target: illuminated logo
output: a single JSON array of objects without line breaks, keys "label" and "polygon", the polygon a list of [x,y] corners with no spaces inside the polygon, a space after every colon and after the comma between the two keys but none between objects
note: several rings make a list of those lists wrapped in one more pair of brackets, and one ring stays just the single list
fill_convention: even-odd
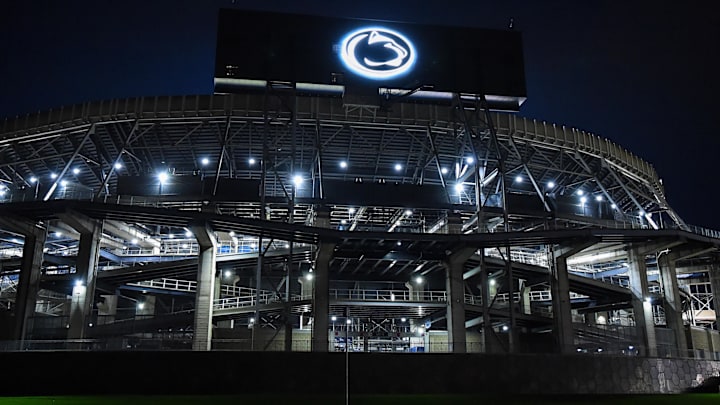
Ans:
[{"label": "illuminated logo", "polygon": [[388,79],[396,77],[408,72],[412,67],[416,59],[416,52],[411,42],[399,32],[385,28],[377,27],[361,28],[350,33],[342,40],[340,50],[340,57],[343,62],[352,72],[370,79]]}]

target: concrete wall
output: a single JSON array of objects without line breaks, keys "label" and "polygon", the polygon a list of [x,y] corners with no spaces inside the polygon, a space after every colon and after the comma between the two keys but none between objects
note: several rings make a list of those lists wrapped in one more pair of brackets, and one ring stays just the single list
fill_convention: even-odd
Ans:
[{"label": "concrete wall", "polygon": [[[219,351],[213,352],[136,351],[128,352],[0,352],[0,362],[3,366],[3,395],[120,394],[315,394],[333,395],[344,392],[345,353],[299,353]],[[555,355],[509,355],[406,353],[400,354],[378,353],[349,353],[348,361],[350,394],[441,394],[446,393],[469,394],[609,394],[632,393],[677,393],[690,386],[698,373],[706,377],[720,372],[720,361],[656,359],[594,355],[561,356]],[[48,374],[49,370],[67,370],[62,372]],[[78,371],[84,376],[80,381],[77,377]]]}]

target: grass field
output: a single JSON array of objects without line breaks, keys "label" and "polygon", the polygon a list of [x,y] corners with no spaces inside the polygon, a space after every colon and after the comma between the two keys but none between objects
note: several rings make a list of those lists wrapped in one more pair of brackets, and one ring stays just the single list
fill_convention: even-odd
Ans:
[{"label": "grass field", "polygon": [[[419,395],[350,396],[350,404],[406,404],[410,405],[443,404],[531,404],[629,404],[637,405],[648,404],[656,405],[673,404],[717,404],[720,399],[720,394],[691,394],[687,395],[631,395],[585,396],[581,395],[567,396],[513,396],[509,398],[502,396]],[[23,397],[0,397],[0,405],[88,405],[92,404],[111,405],[126,405],[198,405],[202,404],[223,405],[288,404],[344,404],[345,398],[341,396],[297,396],[263,395],[261,396],[67,396]]]}]

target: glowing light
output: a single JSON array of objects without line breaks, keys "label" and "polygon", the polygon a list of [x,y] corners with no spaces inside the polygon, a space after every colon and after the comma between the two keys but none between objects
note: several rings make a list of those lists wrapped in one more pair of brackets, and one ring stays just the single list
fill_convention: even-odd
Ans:
[{"label": "glowing light", "polygon": [[584,196],[580,198],[580,202],[583,204],[585,204],[587,202],[587,198]]},{"label": "glowing light", "polygon": [[73,174],[78,175],[80,173],[80,169],[79,168],[75,168],[72,170]]},{"label": "glowing light", "polygon": [[55,179],[59,176],[55,173],[51,173],[50,176],[52,179]]},{"label": "glowing light", "polygon": [[402,242],[401,241],[397,241],[396,245],[397,244],[399,246],[403,245],[402,244]]},{"label": "glowing light", "polygon": [[578,189],[576,193],[578,196],[582,196],[584,193],[584,191],[580,189],[579,190]]},{"label": "glowing light", "polygon": [[141,302],[140,301],[137,305],[137,307],[139,310],[143,310],[145,306],[145,304]]},{"label": "glowing light", "polygon": [[229,270],[227,270],[224,272],[224,276],[227,278],[229,278],[232,274],[233,273]]},{"label": "glowing light", "polygon": [[611,208],[613,209],[617,209],[617,205],[613,203],[612,205],[611,203]]},{"label": "glowing light", "polygon": [[63,187],[67,187],[68,183],[68,181],[64,180],[61,181],[61,186]]},{"label": "glowing light", "polygon": [[34,176],[30,178],[30,183],[34,184],[37,183],[38,180],[37,177]]},{"label": "glowing light", "polygon": [[397,165],[396,163],[394,167],[395,171],[399,171],[398,172],[402,170],[402,165],[398,163]]},{"label": "glowing light", "polygon": [[463,192],[464,187],[462,183],[456,183],[454,187],[455,191],[459,194]]},{"label": "glowing light", "polygon": [[[407,73],[413,66],[417,56],[413,45],[410,40],[400,33],[396,31],[381,27],[365,27],[348,33],[340,43],[340,59],[350,71],[366,78],[376,80],[393,78]],[[383,59],[377,59],[367,49],[382,49],[388,56]]]},{"label": "glowing light", "polygon": [[354,209],[356,208],[351,208],[353,207],[349,208],[348,212],[351,214],[354,214],[356,210]]},{"label": "glowing light", "polygon": [[169,235],[168,233],[168,238],[171,239],[175,238],[174,237],[174,234],[170,233]]},{"label": "glowing light", "polygon": [[62,236],[62,232],[58,231],[56,231],[55,233],[54,231],[54,235],[57,239],[58,238]]},{"label": "glowing light", "polygon": [[341,161],[339,164],[340,167],[344,169],[345,167],[346,169],[348,165],[346,161]]},{"label": "glowing light", "polygon": [[117,170],[121,169],[124,166],[119,162],[118,162],[114,164],[114,168]]},{"label": "glowing light", "polygon": [[188,238],[193,236],[193,233],[191,231],[187,230],[185,233],[185,237],[189,237]]},{"label": "glowing light", "polygon": [[252,158],[248,158],[250,159],[248,161],[249,165],[254,165],[256,163],[256,159]]},{"label": "glowing light", "polygon": [[502,331],[506,331],[505,332],[509,330],[509,327],[507,325],[503,325],[502,327]]},{"label": "glowing light", "polygon": [[82,280],[76,280],[75,282],[75,286],[77,287],[82,286]]},{"label": "glowing light", "polygon": [[249,319],[249,323],[252,324],[255,322],[255,318],[254,317],[250,317]]},{"label": "glowing light", "polygon": [[158,174],[158,178],[161,184],[165,184],[168,180],[169,177],[167,172],[161,172]]},{"label": "glowing light", "polygon": [[305,279],[309,281],[313,280],[313,276],[314,277],[312,273],[308,273],[307,275],[306,273]]},{"label": "glowing light", "polygon": [[423,334],[425,333],[425,328],[423,327],[418,327],[418,334],[422,335]]},{"label": "glowing light", "polygon": [[441,173],[443,174],[447,174],[448,173],[448,169],[446,167],[442,167],[441,169]]},{"label": "glowing light", "polygon": [[473,164],[474,162],[474,158],[472,157],[468,157],[464,160],[466,160],[467,164]]},{"label": "glowing light", "polygon": [[413,213],[413,211],[409,209],[408,209],[404,212],[405,216],[411,216]]},{"label": "glowing light", "polygon": [[489,279],[489,283],[492,287],[493,286],[496,284],[496,280],[495,279],[491,279],[490,281]]},{"label": "glowing light", "polygon": [[647,213],[643,210],[641,210],[637,213],[641,216],[645,216],[646,214]]},{"label": "glowing light", "polygon": [[416,284],[422,284],[424,282],[424,278],[421,276],[417,276],[415,279]]},{"label": "glowing light", "polygon": [[595,200],[599,202],[602,201],[603,201],[603,196],[601,195],[597,195],[595,198]]},{"label": "glowing light", "polygon": [[555,183],[553,181],[549,181],[547,184],[547,188],[550,188],[551,189],[555,187]]},{"label": "glowing light", "polygon": [[135,239],[135,238],[131,240],[131,242],[134,246],[135,245],[138,243],[138,239]]},{"label": "glowing light", "polygon": [[351,319],[347,319],[346,321],[346,325],[347,323],[348,325],[352,323]]},{"label": "glowing light", "polygon": [[401,322],[406,322],[407,319],[404,317],[402,317],[401,320]]},{"label": "glowing light", "polygon": [[230,231],[229,234],[230,237],[234,237],[235,236],[235,232],[234,231]]},{"label": "glowing light", "polygon": [[342,225],[344,225],[348,222],[344,219],[343,219],[340,221]]},{"label": "glowing light", "polygon": [[517,183],[521,183],[523,182],[523,178],[522,177],[518,175],[519,176],[516,176],[515,180]]},{"label": "glowing light", "polygon": [[294,183],[295,187],[299,187],[302,185],[303,181],[303,180],[302,176],[298,175],[295,175],[293,178],[293,185]]},{"label": "glowing light", "polygon": [[205,157],[201,159],[201,164],[204,166],[208,165],[210,163],[209,159]]},{"label": "glowing light", "polygon": [[331,319],[331,321],[335,322],[336,320],[337,322],[337,316],[332,316]]}]

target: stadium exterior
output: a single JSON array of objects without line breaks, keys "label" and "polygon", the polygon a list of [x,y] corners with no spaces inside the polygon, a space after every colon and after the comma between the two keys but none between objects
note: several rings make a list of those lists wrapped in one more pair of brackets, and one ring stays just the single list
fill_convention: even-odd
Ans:
[{"label": "stadium exterior", "polygon": [[668,204],[661,181],[651,164],[607,139],[580,130],[486,110],[481,98],[455,95],[439,106],[400,98],[383,105],[352,104],[342,97],[306,95],[298,89],[278,84],[240,94],[123,99],[83,104],[6,120],[0,124],[0,212],[4,349],[159,349],[291,351],[542,353],[649,358],[716,358],[720,345],[712,294],[720,288],[717,253],[720,233],[686,224]]}]

